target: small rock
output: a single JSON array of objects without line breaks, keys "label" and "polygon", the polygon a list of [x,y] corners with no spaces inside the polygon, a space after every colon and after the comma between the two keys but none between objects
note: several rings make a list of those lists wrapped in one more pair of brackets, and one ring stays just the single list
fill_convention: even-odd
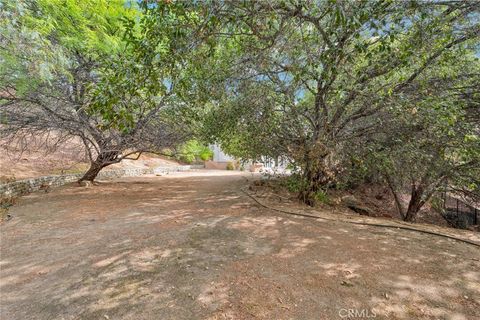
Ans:
[{"label": "small rock", "polygon": [[372,213],[371,209],[365,206],[362,202],[357,199],[352,195],[347,195],[342,198],[341,201],[345,206],[354,211],[362,215],[368,215],[372,214]]},{"label": "small rock", "polygon": [[79,186],[86,187],[90,187],[92,186],[92,182],[88,181],[82,181],[78,182]]},{"label": "small rock", "polygon": [[341,282],[342,287],[343,286],[350,287],[353,287],[353,284],[344,280]]}]

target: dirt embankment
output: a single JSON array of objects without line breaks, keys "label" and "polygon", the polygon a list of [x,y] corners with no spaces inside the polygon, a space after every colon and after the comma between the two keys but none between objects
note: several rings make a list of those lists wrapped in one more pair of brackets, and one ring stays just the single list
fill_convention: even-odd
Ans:
[{"label": "dirt embankment", "polygon": [[[89,166],[87,157],[85,153],[83,145],[77,141],[72,140],[56,148],[46,146],[42,141],[31,141],[26,145],[20,142],[8,145],[0,144],[0,182],[5,182],[48,175],[85,172]],[[162,166],[174,166],[179,164],[175,161],[169,160],[153,154],[144,154],[137,160],[125,160],[120,163],[109,166],[105,170],[129,168],[148,168]]]},{"label": "dirt embankment", "polygon": [[[388,187],[376,184],[365,184],[351,190],[331,190],[322,198],[317,201],[316,208],[327,211],[345,214],[352,214],[395,220],[402,220],[397,208],[392,194]],[[250,190],[265,198],[276,199],[275,201],[303,206],[297,198],[297,193],[288,191],[286,187],[284,179],[264,179],[256,181],[250,185]],[[415,223],[429,224],[444,227],[453,227],[431,203],[426,203],[419,212],[416,219]],[[400,196],[400,199],[404,208],[408,206],[409,197],[408,193]],[[478,230],[478,226],[468,226],[472,230]]]}]

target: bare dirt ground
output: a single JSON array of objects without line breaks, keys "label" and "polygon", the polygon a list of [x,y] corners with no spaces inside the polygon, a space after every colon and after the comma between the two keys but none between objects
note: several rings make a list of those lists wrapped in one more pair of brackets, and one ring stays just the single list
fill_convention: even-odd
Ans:
[{"label": "bare dirt ground", "polygon": [[199,171],[162,177],[128,178],[89,188],[66,186],[48,193],[36,193],[23,198],[10,211],[14,218],[1,225],[1,262],[0,267],[1,319],[350,319],[355,318],[400,319],[480,319],[480,251],[478,247],[439,237],[410,231],[354,225],[339,221],[316,220],[285,215],[260,207],[238,189],[247,184],[241,172]]}]

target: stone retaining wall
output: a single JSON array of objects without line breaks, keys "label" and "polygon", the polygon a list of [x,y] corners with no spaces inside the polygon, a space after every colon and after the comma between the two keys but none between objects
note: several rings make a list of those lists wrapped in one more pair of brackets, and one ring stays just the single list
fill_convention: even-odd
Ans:
[{"label": "stone retaining wall", "polygon": [[[0,197],[20,196],[43,189],[60,186],[76,181],[84,174],[65,174],[63,175],[53,175],[21,180],[4,184],[0,184]],[[144,169],[140,168],[108,170],[102,171],[98,174],[98,179],[113,179],[123,177],[139,176],[147,174],[162,174],[171,172],[186,171],[192,169],[200,169],[205,167],[201,165],[188,165],[184,166],[180,166],[160,167]]]}]

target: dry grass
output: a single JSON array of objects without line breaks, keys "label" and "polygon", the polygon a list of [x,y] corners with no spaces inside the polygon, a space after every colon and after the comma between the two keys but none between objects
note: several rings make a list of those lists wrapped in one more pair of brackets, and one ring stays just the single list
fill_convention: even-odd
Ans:
[{"label": "dry grass", "polygon": [[8,216],[9,208],[15,204],[18,198],[14,197],[6,196],[2,196],[4,197],[0,197],[0,222],[2,222],[8,219]]}]

